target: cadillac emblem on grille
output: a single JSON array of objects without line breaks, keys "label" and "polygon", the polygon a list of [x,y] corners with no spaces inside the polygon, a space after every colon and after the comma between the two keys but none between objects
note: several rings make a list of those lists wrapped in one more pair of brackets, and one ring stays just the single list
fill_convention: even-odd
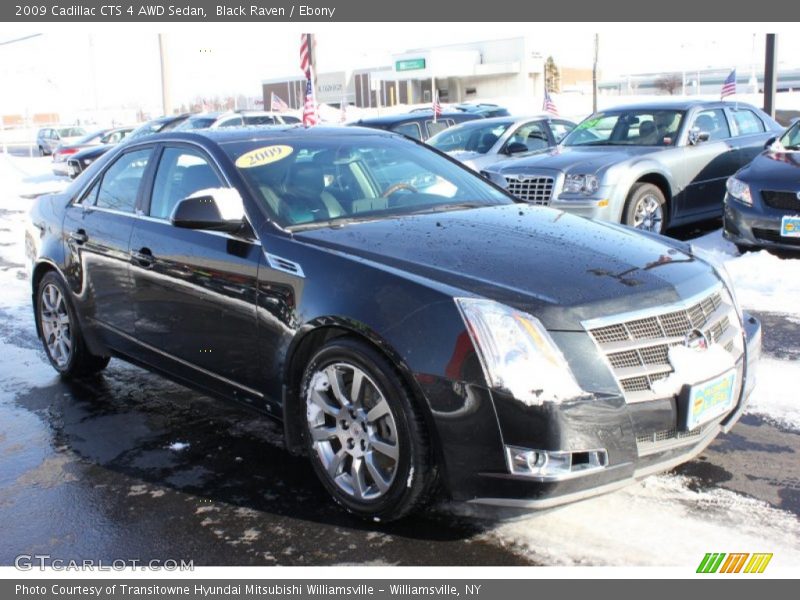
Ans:
[{"label": "cadillac emblem on grille", "polygon": [[694,329],[687,333],[684,343],[686,347],[697,350],[707,350],[709,346],[708,339],[704,333],[698,329]]}]

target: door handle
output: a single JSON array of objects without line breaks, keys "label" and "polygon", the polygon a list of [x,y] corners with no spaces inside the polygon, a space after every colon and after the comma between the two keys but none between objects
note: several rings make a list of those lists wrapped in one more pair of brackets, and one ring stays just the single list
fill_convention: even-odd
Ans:
[{"label": "door handle", "polygon": [[142,248],[138,251],[131,251],[130,256],[131,254],[132,263],[139,266],[143,268],[151,268],[154,262],[154,258],[152,252],[147,248]]},{"label": "door handle", "polygon": [[74,241],[76,244],[81,245],[88,241],[88,237],[84,229],[80,229],[76,231],[69,234],[70,239]]}]

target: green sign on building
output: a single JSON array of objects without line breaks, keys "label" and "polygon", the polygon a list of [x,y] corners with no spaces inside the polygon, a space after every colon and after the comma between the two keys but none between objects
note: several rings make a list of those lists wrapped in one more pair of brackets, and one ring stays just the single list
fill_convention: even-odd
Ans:
[{"label": "green sign on building", "polygon": [[396,61],[395,69],[399,72],[405,71],[420,70],[425,69],[426,65],[426,60],[423,58],[416,59],[412,59],[400,60]]}]

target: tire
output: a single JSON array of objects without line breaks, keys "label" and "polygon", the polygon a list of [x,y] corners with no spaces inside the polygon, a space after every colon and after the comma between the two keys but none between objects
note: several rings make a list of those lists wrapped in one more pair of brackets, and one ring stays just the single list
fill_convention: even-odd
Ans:
[{"label": "tire", "polygon": [[39,155],[42,157],[46,156],[47,154],[44,148],[45,147],[39,146]]},{"label": "tire", "polygon": [[52,366],[64,377],[74,377],[91,375],[101,371],[109,364],[109,357],[97,356],[90,353],[85,344],[70,295],[62,279],[55,272],[51,271],[44,275],[37,288],[36,295],[36,316],[45,352]]},{"label": "tire", "polygon": [[[351,513],[363,518],[379,521],[396,520],[419,508],[432,497],[437,475],[426,426],[410,392],[390,362],[370,346],[356,339],[338,338],[323,346],[310,360],[303,374],[301,398],[305,411],[303,430],[306,448],[316,474],[333,499]],[[357,380],[361,382],[356,393],[353,399],[353,385]]]},{"label": "tire", "polygon": [[625,206],[623,216],[625,224],[634,228],[650,231],[656,233],[663,234],[667,228],[666,201],[662,190],[653,184],[640,182],[633,185],[628,195]]}]

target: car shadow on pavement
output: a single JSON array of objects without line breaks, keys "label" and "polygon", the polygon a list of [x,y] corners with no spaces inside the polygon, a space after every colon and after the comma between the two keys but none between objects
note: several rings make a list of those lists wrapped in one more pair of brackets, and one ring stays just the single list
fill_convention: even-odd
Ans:
[{"label": "car shadow on pavement", "polygon": [[[73,479],[116,491],[109,503],[136,505],[135,511],[152,511],[141,503],[177,491],[184,505],[173,514],[148,517],[162,519],[195,519],[201,526],[210,523],[213,531],[234,529],[229,521],[244,516],[268,529],[270,525],[291,523],[297,530],[331,531],[385,545],[387,539],[410,548],[393,553],[384,547],[385,559],[394,564],[531,564],[526,559],[481,542],[463,544],[482,533],[489,523],[457,515],[446,509],[431,508],[395,523],[366,522],[344,512],[332,502],[305,458],[291,456],[282,446],[280,425],[253,411],[210,398],[117,360],[102,375],[82,380],[53,380],[52,384],[17,395],[16,404],[39,415],[52,431],[52,448],[75,455],[78,471]],[[324,562],[364,562],[365,557],[351,551],[339,557],[326,555]],[[421,540],[426,550],[413,556]],[[456,546],[461,556],[450,553],[449,546]]]}]

